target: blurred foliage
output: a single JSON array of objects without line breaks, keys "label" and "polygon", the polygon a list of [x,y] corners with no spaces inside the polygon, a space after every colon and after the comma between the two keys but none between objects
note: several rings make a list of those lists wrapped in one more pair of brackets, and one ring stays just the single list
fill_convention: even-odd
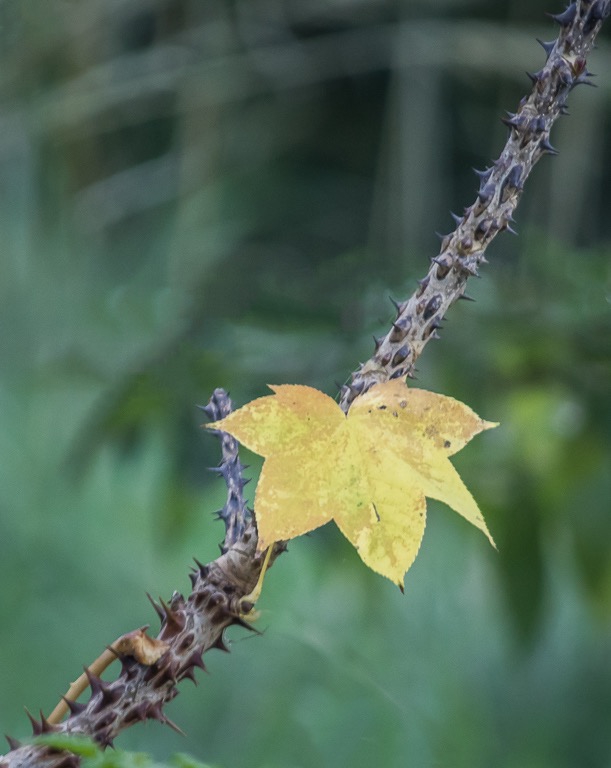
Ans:
[{"label": "blurred foliage", "polygon": [[[516,106],[544,57],[534,40],[556,34],[542,0],[392,2],[383,0],[0,0],[0,229],[2,236],[0,367],[0,713],[3,729],[19,738],[27,732],[21,704],[48,712],[77,673],[117,636],[152,619],[143,592],[165,595],[186,588],[189,557],[214,558],[223,532],[210,514],[222,504],[224,489],[205,469],[219,460],[216,442],[199,430],[195,404],[223,385],[239,404],[264,393],[266,383],[307,383],[331,393],[372,350],[370,335],[383,331],[392,314],[386,295],[408,296],[438,248],[432,232],[451,225],[447,210],[471,203],[476,185],[469,166],[482,167],[499,153],[506,133],[498,118]],[[502,427],[483,436],[454,460],[485,514],[500,551],[491,553],[480,535],[433,503],[422,550],[407,579],[405,596],[362,566],[330,526],[292,544],[265,581],[261,639],[234,632],[232,656],[209,653],[210,674],[198,689],[185,688],[168,713],[188,732],[187,741],[153,723],[126,733],[120,745],[164,759],[180,750],[225,766],[488,766],[528,768],[611,765],[611,471],[610,87],[609,28],[591,60],[600,89],[577,89],[570,99],[573,116],[560,122],[552,138],[562,153],[537,167],[518,213],[519,239],[504,237],[491,249],[489,269],[470,291],[478,303],[453,308],[439,344],[428,347],[421,361],[418,385],[459,398]]]},{"label": "blurred foliage", "polygon": [[[105,751],[90,739],[76,735],[52,734],[35,738],[34,743],[43,744],[57,750],[64,751],[78,755],[81,759],[82,768],[163,768],[167,764],[155,762],[150,756],[143,753],[135,753],[113,748]],[[171,757],[168,763],[173,768],[207,768],[207,766],[188,755],[182,753],[178,753]]]}]

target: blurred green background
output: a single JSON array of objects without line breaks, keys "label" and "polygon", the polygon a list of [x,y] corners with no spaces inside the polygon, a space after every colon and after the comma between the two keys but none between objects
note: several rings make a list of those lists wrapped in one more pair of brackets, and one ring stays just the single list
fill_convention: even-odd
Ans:
[{"label": "blurred green background", "polygon": [[[215,558],[224,531],[211,515],[222,503],[224,488],[205,468],[219,461],[217,441],[202,432],[196,406],[222,385],[238,405],[265,393],[266,383],[305,383],[334,394],[393,317],[388,296],[407,297],[437,251],[435,231],[451,229],[450,211],[472,203],[477,183],[470,166],[483,167],[500,152],[507,131],[498,120],[530,87],[523,70],[540,68],[545,57],[534,39],[555,36],[551,1],[365,0],[0,0],[0,726],[18,738],[30,732],[21,706],[49,712],[72,679],[118,635],[155,618],[144,596],[186,591],[190,557]],[[406,595],[364,567],[332,525],[293,543],[265,580],[259,638],[231,631],[232,655],[211,652],[198,689],[187,682],[167,713],[187,731],[186,739],[156,724],[130,729],[118,745],[164,758],[179,750],[226,768],[417,766],[524,768],[611,766],[611,215],[611,53],[608,28],[591,60],[600,89],[578,88],[552,138],[562,154],[537,166],[517,215],[520,238],[500,237],[481,280],[469,288],[478,303],[453,307],[440,342],[425,349],[418,385],[459,398],[502,427],[478,437],[454,462],[479,502],[500,550],[442,505],[431,503],[423,549],[406,579]],[[255,476],[259,460],[245,454]]]}]

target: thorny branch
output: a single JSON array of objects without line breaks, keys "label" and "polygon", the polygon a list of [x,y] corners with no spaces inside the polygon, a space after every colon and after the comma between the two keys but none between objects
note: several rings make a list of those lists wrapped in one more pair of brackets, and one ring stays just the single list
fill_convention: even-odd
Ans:
[{"label": "thorny branch", "polygon": [[[225,523],[226,534],[220,557],[207,565],[197,562],[191,573],[192,593],[186,598],[176,591],[169,602],[151,600],[162,624],[155,641],[169,648],[154,664],[138,662],[133,653],[114,651],[121,664],[121,672],[114,682],[106,682],[89,669],[85,670],[90,686],[90,699],[85,703],[65,700],[71,715],[60,724],[52,724],[41,714],[39,719],[30,716],[34,735],[53,733],[88,735],[104,747],[109,746],[120,731],[138,722],[153,718],[180,730],[164,714],[163,707],[178,694],[178,683],[187,678],[195,682],[195,668],[206,669],[201,656],[212,648],[229,651],[223,639],[224,629],[236,624],[250,630],[254,628],[243,619],[252,606],[244,604],[243,598],[250,594],[257,581],[263,559],[256,551],[257,536],[251,512],[247,508],[242,491],[246,482],[242,476],[243,467],[239,461],[236,440],[218,431],[221,441],[222,459],[215,471],[224,478],[227,486],[227,501],[218,515]],[[0,761],[1,768],[78,768],[79,757],[40,745],[22,744],[8,737],[11,750]],[[218,420],[231,413],[231,401],[222,389],[216,389],[204,411],[211,420]],[[276,544],[271,560],[285,548]]]},{"label": "thorny branch", "polygon": [[[578,0],[554,18],[561,28],[557,40],[542,44],[548,58],[543,68],[530,76],[534,85],[529,96],[521,101],[517,112],[504,119],[511,132],[502,153],[491,167],[478,173],[481,181],[475,202],[456,218],[456,229],[442,239],[441,249],[413,296],[397,306],[397,316],[388,334],[377,341],[373,356],[353,373],[349,384],[342,388],[340,405],[346,412],[354,398],[380,381],[412,376],[414,365],[429,339],[434,338],[449,307],[464,294],[468,278],[477,274],[487,248],[499,231],[509,229],[527,177],[543,154],[555,154],[548,135],[557,118],[565,113],[568,94],[577,85],[590,82],[585,62],[603,22],[611,14],[611,0]],[[121,730],[147,719],[156,719],[175,727],[163,712],[164,705],[178,694],[178,684],[187,677],[195,682],[194,668],[204,668],[202,655],[212,648],[227,651],[222,632],[233,623],[245,626],[243,598],[252,591],[261,569],[262,557],[256,550],[256,526],[241,494],[245,483],[235,441],[221,432],[222,460],[216,471],[224,478],[228,489],[227,502],[218,515],[225,522],[226,534],[221,556],[205,566],[199,562],[191,574],[192,592],[187,598],[175,591],[169,603],[152,601],[162,623],[157,639],[169,648],[154,664],[141,663],[130,654],[117,653],[122,669],[115,681],[106,683],[89,671],[90,697],[86,703],[68,702],[70,716],[60,724],[52,724],[41,714],[40,721],[30,716],[34,734],[53,732],[88,735],[104,746],[110,745]],[[79,757],[41,745],[22,745],[9,737],[10,751],[0,759],[0,768],[78,768]],[[231,403],[224,391],[216,389],[204,412],[215,421],[230,413]],[[271,560],[285,548],[277,545]]]},{"label": "thorny branch", "polygon": [[552,17],[561,28],[556,41],[542,43],[547,59],[542,69],[529,75],[533,85],[530,95],[522,99],[516,114],[510,113],[502,120],[509,128],[509,136],[501,154],[491,167],[477,173],[480,183],[476,201],[460,215],[454,215],[456,230],[442,238],[439,254],[433,258],[430,269],[411,298],[396,304],[397,315],[388,333],[375,341],[373,356],[352,373],[350,382],[342,387],[339,406],[346,412],[354,399],[377,383],[396,378],[413,377],[415,363],[429,340],[436,338],[448,309],[459,299],[466,299],[465,288],[469,277],[478,275],[480,265],[486,262],[485,250],[500,231],[511,230],[513,214],[521,197],[525,182],[538,160],[545,154],[558,154],[550,142],[550,131],[558,117],[566,113],[566,104],[570,91],[579,84],[591,84],[586,61],[600,27],[611,11],[611,0],[582,0],[570,4],[564,12]]}]

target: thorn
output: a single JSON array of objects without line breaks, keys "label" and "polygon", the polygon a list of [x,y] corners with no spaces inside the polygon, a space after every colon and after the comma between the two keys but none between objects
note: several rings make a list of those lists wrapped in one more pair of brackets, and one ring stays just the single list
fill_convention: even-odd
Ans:
[{"label": "thorn", "polygon": [[155,687],[159,687],[168,680],[173,683],[177,682],[177,663],[170,653],[165,653],[157,663],[156,666],[157,673],[152,678],[156,680]]},{"label": "thorn", "polygon": [[460,267],[471,276],[475,277],[479,277],[477,266],[473,266],[472,264],[461,262]]},{"label": "thorn", "polygon": [[100,678],[92,673],[89,669],[89,667],[83,667],[83,671],[84,671],[91,690],[91,697],[95,696],[102,691],[102,682]]},{"label": "thorn", "polygon": [[357,378],[355,381],[354,377],[351,382],[347,384],[347,387],[353,397],[359,396],[363,391],[365,384],[364,380]]},{"label": "thorn", "polygon": [[394,299],[393,297],[389,296],[389,299],[395,308],[398,317],[402,312],[402,304]]},{"label": "thorn", "polygon": [[42,710],[40,710],[40,714],[41,730],[43,734],[53,732],[57,730],[58,726],[51,724],[43,714]]},{"label": "thorn", "polygon": [[124,656],[121,660],[121,671],[120,676],[126,681],[132,680],[138,673],[139,666],[137,661],[133,657],[129,656]]},{"label": "thorn", "polygon": [[145,702],[141,702],[141,703],[128,710],[124,717],[124,723],[129,724],[146,720],[146,710],[147,706]]},{"label": "thorn", "polygon": [[457,226],[463,221],[463,217],[459,215],[452,212],[450,212],[450,214]]},{"label": "thorn", "polygon": [[162,624],[164,619],[164,614],[160,606],[152,597],[149,592],[146,592],[146,595],[156,612],[159,618]]},{"label": "thorn", "polygon": [[206,578],[209,574],[210,569],[207,564],[202,564],[197,558],[193,558],[193,559],[202,578]]},{"label": "thorn", "polygon": [[191,680],[194,685],[197,686],[198,682],[195,676],[193,668],[190,668],[183,672],[180,677],[180,681],[187,680],[185,679]]},{"label": "thorn", "polygon": [[186,738],[186,733],[175,723],[170,719],[164,715],[163,723],[179,734]]},{"label": "thorn", "polygon": [[389,340],[392,344],[402,340],[406,334],[406,330],[399,324],[393,322],[392,327],[389,336]]},{"label": "thorn", "polygon": [[557,149],[552,145],[547,137],[544,137],[540,140],[539,145],[542,151],[548,154],[553,155],[558,155],[559,153]]},{"label": "thorn", "polygon": [[506,178],[506,182],[512,187],[516,189],[522,189],[521,178],[524,167],[520,164],[515,164],[511,169]]},{"label": "thorn", "polygon": [[520,118],[514,113],[508,112],[506,117],[501,117],[501,122],[511,129],[516,129],[516,130],[520,128],[521,124]]},{"label": "thorn", "polygon": [[435,257],[430,260],[437,265],[436,276],[438,280],[443,280],[449,273],[452,266],[451,261],[448,265],[447,259],[444,259],[444,257]]},{"label": "thorn", "polygon": [[546,54],[546,56],[548,59],[553,50],[557,40],[546,42],[536,37],[537,42],[542,46]]},{"label": "thorn", "polygon": [[487,181],[488,181],[492,173],[493,169],[494,168],[487,168],[483,170],[479,170],[475,168],[473,168],[474,173],[481,179]]},{"label": "thorn", "polygon": [[435,263],[437,266],[442,267],[448,267],[448,265],[443,257],[439,256],[436,256],[431,258],[431,262]]},{"label": "thorn", "polygon": [[561,26],[566,27],[570,25],[573,21],[575,17],[577,9],[577,6],[575,2],[572,2],[566,9],[565,11],[559,14],[547,14]]},{"label": "thorn", "polygon": [[503,181],[501,186],[500,197],[500,202],[503,203],[507,201],[512,195],[522,190],[523,186],[521,179],[523,168],[522,164],[516,164],[511,169]]},{"label": "thorn", "polygon": [[467,236],[462,238],[458,244],[458,250],[464,253],[467,253],[471,251],[473,247],[473,241],[470,236]]},{"label": "thorn", "polygon": [[403,363],[409,356],[411,351],[408,345],[404,344],[394,355],[392,359],[392,366],[395,367]]},{"label": "thorn", "polygon": [[84,667],[84,671],[89,683],[92,698],[99,694],[100,696],[100,704],[95,708],[99,711],[105,707],[116,702],[120,698],[121,694],[120,690],[112,688],[99,677],[90,672],[89,667]]},{"label": "thorn", "polygon": [[483,206],[487,206],[493,197],[495,192],[495,184],[490,183],[480,186],[477,194],[480,202]]},{"label": "thorn", "polygon": [[160,597],[160,604],[164,613],[163,624],[159,634],[159,639],[167,639],[168,636],[171,637],[178,634],[184,628],[186,620],[184,614],[173,611]]},{"label": "thorn", "polygon": [[199,669],[203,669],[204,672],[206,672],[206,666],[202,657],[202,651],[194,651],[191,655],[188,660],[189,664],[193,667],[199,667]]},{"label": "thorn", "polygon": [[21,747],[22,743],[18,740],[14,738],[7,734],[5,734],[5,738],[7,741],[9,745],[11,751],[15,750]]},{"label": "thorn", "polygon": [[40,723],[34,718],[27,708],[24,708],[27,716],[30,721],[32,729],[33,735],[38,736],[42,734],[42,727]]},{"label": "thorn", "polygon": [[[181,679],[188,675],[189,671],[193,676],[193,670],[196,666],[205,672],[207,670],[202,658],[202,651],[194,650],[190,656],[185,661],[181,667],[177,670],[177,677]],[[194,676],[192,680],[196,683]]]},{"label": "thorn", "polygon": [[232,624],[236,625],[253,632],[257,634],[257,635],[261,635],[261,632],[258,630],[251,624],[243,619],[239,616],[234,615],[232,618]]},{"label": "thorn", "polygon": [[589,78],[595,77],[595,75],[587,71],[585,71],[575,79],[573,83],[573,87],[580,85],[586,85],[594,88],[598,87],[596,83],[592,82]]},{"label": "thorn", "polygon": [[157,720],[165,725],[169,725],[171,729],[182,735],[180,736],[186,736],[185,732],[164,714],[161,704],[158,701],[156,704],[152,704],[146,711],[146,716],[151,720]]},{"label": "thorn", "polygon": [[162,709],[162,705],[159,702],[149,705],[146,710],[146,718],[156,720],[160,722],[164,722],[165,716]]},{"label": "thorn", "polygon": [[230,648],[226,644],[223,637],[223,633],[221,632],[218,637],[216,641],[210,646],[226,653],[230,653]]},{"label": "thorn", "polygon": [[104,748],[114,748],[114,741],[110,736],[110,732],[108,728],[97,732],[95,738],[96,742]]},{"label": "thorn", "polygon": [[430,319],[439,309],[442,303],[442,298],[440,294],[436,294],[428,301],[424,309],[423,314],[423,319],[426,321]]},{"label": "thorn", "polygon": [[373,336],[374,343],[375,349],[374,351],[377,352],[382,344],[384,337],[377,337]]},{"label": "thorn", "polygon": [[494,223],[493,219],[489,218],[480,221],[480,222],[477,226],[475,234],[476,235],[476,239],[481,240],[486,237],[490,235],[493,229]]},{"label": "thorn", "polygon": [[442,252],[446,250],[450,244],[452,233],[444,235],[438,232],[434,232],[441,241],[440,251]]},{"label": "thorn", "polygon": [[536,118],[531,121],[531,128],[534,133],[544,133],[546,129],[546,122],[545,117],[541,116]]},{"label": "thorn", "polygon": [[472,297],[470,295],[462,293],[458,298],[461,300],[472,302],[473,302],[477,301]]},{"label": "thorn", "polygon": [[86,707],[86,705],[67,698],[62,695],[61,697],[69,709],[71,715],[76,715],[81,713]]},{"label": "thorn", "polygon": [[540,71],[533,73],[526,71],[526,74],[534,85],[536,85],[539,81],[541,77],[541,71]]}]

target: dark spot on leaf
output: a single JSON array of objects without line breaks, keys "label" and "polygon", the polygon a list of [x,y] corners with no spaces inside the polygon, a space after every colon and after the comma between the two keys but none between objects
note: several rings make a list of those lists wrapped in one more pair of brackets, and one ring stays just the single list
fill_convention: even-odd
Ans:
[{"label": "dark spot on leaf", "polygon": [[444,447],[447,448],[451,447],[451,441],[447,440],[445,440],[444,443]]},{"label": "dark spot on leaf", "polygon": [[382,405],[378,406],[378,409],[381,410],[386,410],[387,408],[387,406],[385,405]]}]

